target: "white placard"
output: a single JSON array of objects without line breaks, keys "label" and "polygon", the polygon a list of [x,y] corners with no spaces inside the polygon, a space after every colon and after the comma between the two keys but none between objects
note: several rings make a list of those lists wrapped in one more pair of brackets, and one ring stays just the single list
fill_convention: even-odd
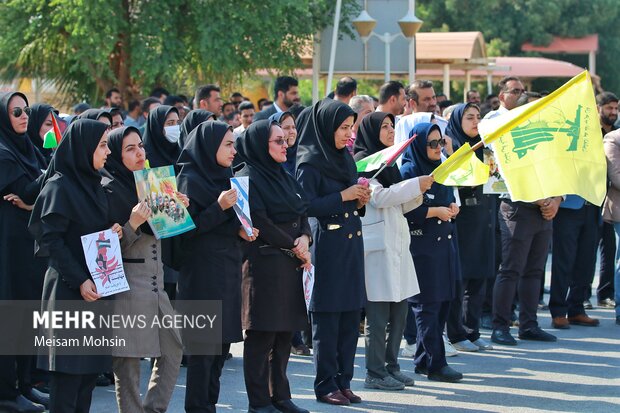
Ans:
[{"label": "white placard", "polygon": [[81,237],[82,245],[85,258],[89,271],[94,282],[98,293],[103,297],[130,290],[123,267],[120,243],[117,234],[110,229],[102,231],[85,235]]}]

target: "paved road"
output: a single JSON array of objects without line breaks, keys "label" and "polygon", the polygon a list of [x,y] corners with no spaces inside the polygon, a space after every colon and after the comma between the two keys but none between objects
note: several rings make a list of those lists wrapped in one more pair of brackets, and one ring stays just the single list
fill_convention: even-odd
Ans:
[{"label": "paved road", "polygon": [[[316,403],[312,388],[314,374],[312,360],[308,357],[292,356],[289,366],[289,375],[294,402],[313,412],[344,412],[348,411],[367,412],[539,412],[620,412],[620,326],[616,326],[613,310],[594,309],[588,313],[601,319],[600,327],[573,327],[569,330],[550,330],[550,319],[546,311],[540,311],[540,325],[559,337],[558,343],[542,343],[522,341],[515,347],[496,346],[496,350],[477,353],[462,353],[448,360],[450,365],[465,375],[464,381],[456,384],[430,382],[423,376],[417,376],[416,386],[399,392],[371,391],[363,388],[364,372],[364,341],[359,338],[355,374],[352,389],[364,399],[364,403],[345,408]],[[222,390],[218,412],[247,412],[247,400],[243,379],[242,344],[235,344],[232,351],[234,358],[226,363],[222,379]],[[91,413],[117,412],[112,386],[96,389]],[[183,413],[186,369],[182,368],[169,410],[172,413]],[[401,370],[414,375],[412,359],[401,358]],[[146,384],[148,363],[144,361],[142,384]],[[482,336],[488,339],[489,331],[484,331]]]}]

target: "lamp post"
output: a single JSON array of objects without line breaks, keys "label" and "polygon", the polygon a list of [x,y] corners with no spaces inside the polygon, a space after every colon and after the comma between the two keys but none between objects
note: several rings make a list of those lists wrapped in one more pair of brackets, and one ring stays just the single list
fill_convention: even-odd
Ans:
[{"label": "lamp post", "polygon": [[400,36],[406,38],[409,42],[409,55],[408,59],[409,81],[411,84],[415,79],[415,35],[420,28],[423,22],[415,16],[415,0],[409,0],[409,9],[406,15],[398,21],[401,32],[393,34],[387,32],[382,35],[376,33],[373,30],[377,23],[376,20],[371,17],[366,10],[362,10],[359,16],[352,22],[361,39],[365,45],[373,35],[385,43],[385,71],[384,78],[386,83],[390,80],[391,68],[390,60],[391,56],[391,43]]}]

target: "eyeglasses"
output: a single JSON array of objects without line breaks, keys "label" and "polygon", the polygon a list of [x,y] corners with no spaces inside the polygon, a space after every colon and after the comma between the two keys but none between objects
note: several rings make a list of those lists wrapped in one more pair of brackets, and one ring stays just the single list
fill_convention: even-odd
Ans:
[{"label": "eyeglasses", "polygon": [[280,139],[273,140],[269,140],[269,142],[273,142],[280,146],[284,146],[286,143],[288,146],[288,140],[283,138],[278,138]]},{"label": "eyeglasses", "polygon": [[427,142],[427,146],[431,148],[431,149],[435,149],[439,146],[444,147],[446,143],[446,140],[443,138],[439,140],[432,140]]},{"label": "eyeglasses", "polygon": [[12,117],[19,118],[24,113],[26,113],[27,116],[30,116],[31,112],[31,108],[27,106],[26,106],[23,108],[17,107],[13,108],[13,109],[11,113],[14,116]]},{"label": "eyeglasses", "polygon": [[514,89],[503,92],[505,93],[517,95],[521,95],[527,90],[523,89]]}]

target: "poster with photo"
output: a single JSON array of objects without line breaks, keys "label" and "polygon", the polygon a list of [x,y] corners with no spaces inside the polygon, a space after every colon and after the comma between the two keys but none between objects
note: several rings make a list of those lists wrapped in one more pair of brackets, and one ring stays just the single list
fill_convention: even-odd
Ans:
[{"label": "poster with photo", "polygon": [[82,236],[81,239],[84,255],[88,269],[95,284],[98,293],[103,297],[126,291],[130,289],[124,271],[122,260],[121,250],[118,235],[110,229]]},{"label": "poster with photo", "polygon": [[249,177],[235,177],[231,179],[231,188],[237,189],[237,202],[233,207],[234,210],[241,223],[243,228],[248,236],[252,236],[253,232],[252,221],[250,215],[249,190]]},{"label": "poster with photo", "polygon": [[501,194],[508,193],[507,187],[498,169],[498,165],[495,158],[493,151],[489,148],[484,148],[483,153],[484,163],[489,166],[489,172],[490,176],[488,181],[483,187],[483,194]]},{"label": "poster with photo", "polygon": [[302,278],[304,293],[304,297],[306,305],[307,310],[309,311],[310,302],[312,297],[315,279],[315,268],[312,264],[309,270],[304,269],[303,272]]},{"label": "poster with photo", "polygon": [[182,202],[178,198],[176,194],[177,190],[176,178],[173,166],[165,166],[161,167],[144,169],[139,171],[133,171],[137,189],[138,199],[146,202],[151,210],[152,215],[147,221],[157,239],[161,239],[175,236],[194,229],[195,225],[190,215]]}]

